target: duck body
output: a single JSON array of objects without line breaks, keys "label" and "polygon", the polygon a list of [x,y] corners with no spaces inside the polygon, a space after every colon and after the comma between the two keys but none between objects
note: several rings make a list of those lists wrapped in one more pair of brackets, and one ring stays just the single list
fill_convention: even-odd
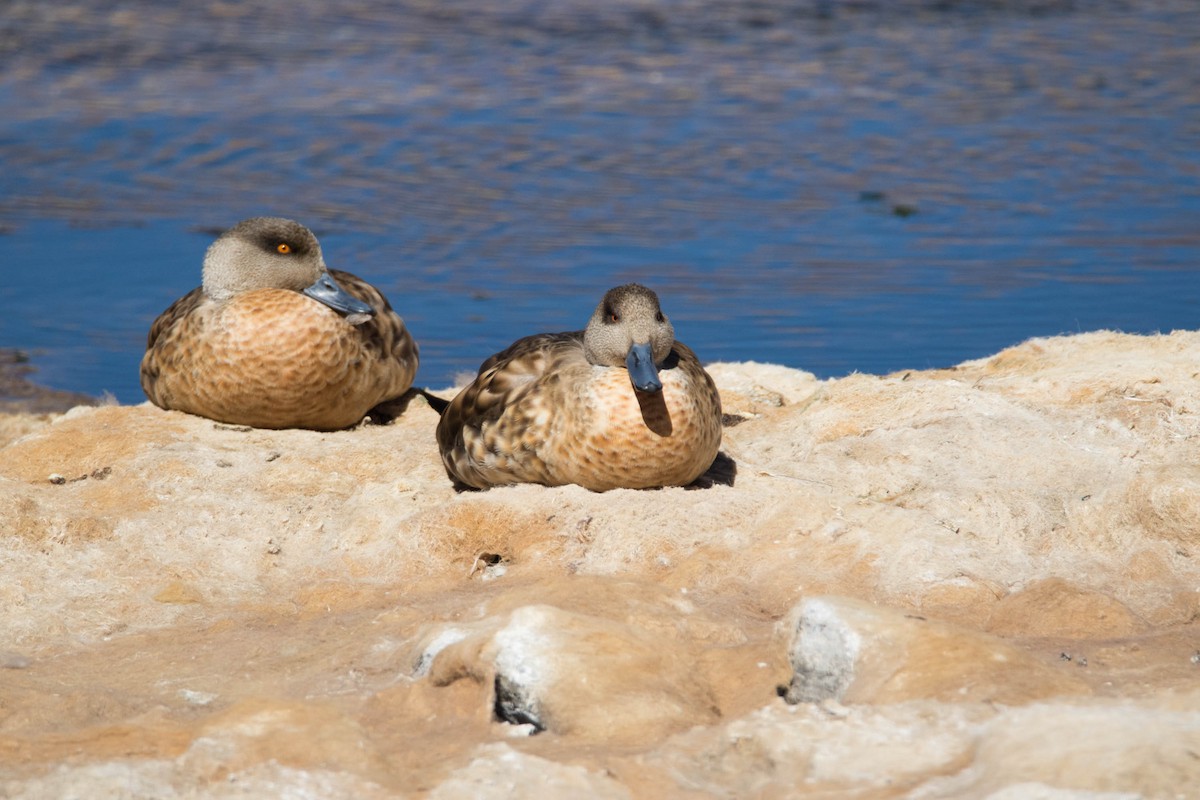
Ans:
[{"label": "duck body", "polygon": [[[716,387],[690,348],[676,341],[652,291],[633,284],[612,290],[597,309],[588,330],[526,337],[484,362],[476,378],[446,407],[436,433],[446,472],[456,484],[476,488],[526,482],[549,485],[576,484],[598,492],[616,488],[646,488],[689,484],[706,471],[717,455],[721,438],[720,400]],[[671,331],[650,350],[650,338],[623,330],[642,304],[652,324]],[[643,389],[633,385],[641,368],[628,366],[639,346],[653,366],[641,381]],[[597,357],[600,347],[589,347],[589,340],[606,334],[613,342],[608,357]],[[616,314],[621,320],[604,322]]]},{"label": "duck body", "polygon": [[205,259],[205,284],[176,301],[152,325],[141,367],[141,384],[149,400],[163,408],[183,411],[227,423],[266,428],[342,429],[358,423],[375,406],[398,397],[410,388],[418,363],[418,349],[403,322],[377,288],[350,273],[325,268],[315,236],[300,224],[276,218],[257,218],[241,223],[212,245]]}]

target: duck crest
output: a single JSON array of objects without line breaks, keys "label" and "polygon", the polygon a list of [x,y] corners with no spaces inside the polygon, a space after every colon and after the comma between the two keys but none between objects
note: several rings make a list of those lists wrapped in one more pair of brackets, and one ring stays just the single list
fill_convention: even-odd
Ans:
[{"label": "duck crest", "polygon": [[448,474],[456,484],[476,488],[526,482],[556,485],[572,483],[594,490],[687,485],[706,471],[717,455],[721,437],[720,398],[714,384],[688,346],[674,340],[674,332],[653,291],[634,283],[610,290],[597,307],[584,331],[528,336],[484,361],[475,379],[445,408],[437,430],[438,445]]},{"label": "duck crest", "polygon": [[402,321],[379,290],[351,273],[326,268],[316,237],[304,225],[283,218],[253,218],[240,223],[217,239],[206,252],[202,285],[175,302],[152,323],[141,367],[141,384],[148,398],[159,407],[188,412],[223,422],[267,428],[302,428],[334,430],[355,425],[374,407],[402,396],[411,386],[418,363],[418,348]]}]

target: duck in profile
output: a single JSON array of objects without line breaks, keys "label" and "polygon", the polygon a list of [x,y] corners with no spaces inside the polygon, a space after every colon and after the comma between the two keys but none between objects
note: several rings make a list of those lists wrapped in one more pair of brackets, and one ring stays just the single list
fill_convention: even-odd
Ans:
[{"label": "duck in profile", "polygon": [[448,476],[460,487],[484,488],[525,482],[549,485],[577,484],[595,491],[687,485],[703,474],[715,460],[721,440],[721,406],[717,389],[691,349],[675,340],[672,326],[653,291],[635,283],[608,290],[583,331],[535,335],[521,339],[483,363],[475,379],[452,400],[443,413],[435,434]]},{"label": "duck in profile", "polygon": [[318,240],[307,227],[286,218],[258,217],[242,221],[219,237],[208,249],[203,262],[202,285],[173,303],[151,326],[141,368],[141,385],[148,398],[160,408],[180,410],[222,422],[264,428],[342,429],[357,424],[376,406],[397,399],[410,388],[418,363],[418,348],[400,318],[377,288],[350,273],[326,268]]}]

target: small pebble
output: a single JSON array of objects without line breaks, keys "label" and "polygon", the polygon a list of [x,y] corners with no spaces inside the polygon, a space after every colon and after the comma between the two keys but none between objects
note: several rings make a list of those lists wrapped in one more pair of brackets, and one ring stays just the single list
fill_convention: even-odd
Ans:
[{"label": "small pebble", "polygon": [[7,669],[26,669],[32,664],[31,660],[27,657],[21,654],[12,652],[0,651],[0,668]]},{"label": "small pebble", "polygon": [[179,690],[180,695],[189,705],[196,706],[206,706],[212,703],[216,699],[218,695],[214,693],[184,689]]}]

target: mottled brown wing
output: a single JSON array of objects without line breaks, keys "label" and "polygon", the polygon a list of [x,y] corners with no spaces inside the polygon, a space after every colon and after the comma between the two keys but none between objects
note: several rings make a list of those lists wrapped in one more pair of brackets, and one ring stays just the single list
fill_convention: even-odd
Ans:
[{"label": "mottled brown wing", "polygon": [[155,319],[150,328],[147,338],[147,348],[140,365],[140,383],[146,396],[156,404],[166,407],[164,400],[160,398],[156,387],[164,367],[171,369],[178,352],[173,335],[177,324],[188,318],[204,300],[202,287],[198,287],[177,300]]},{"label": "mottled brown wing", "polygon": [[484,424],[497,420],[507,407],[515,402],[538,381],[560,354],[564,354],[582,349],[583,331],[541,334],[520,339],[507,348],[483,361],[476,379],[454,398],[443,414],[437,429],[438,444],[443,453],[464,445],[464,428],[479,430]]},{"label": "mottled brown wing", "polygon": [[550,351],[562,344],[568,344],[572,347],[583,342],[583,331],[535,334],[518,340],[504,350],[491,356],[482,363],[477,374],[482,375],[499,364],[519,360],[531,354],[541,351]]},{"label": "mottled brown wing", "polygon": [[198,287],[177,300],[156,318],[150,328],[147,340],[147,349],[151,349],[163,334],[168,330],[181,318],[191,313],[201,303],[203,296],[203,287]]},{"label": "mottled brown wing", "polygon": [[385,296],[370,283],[345,270],[329,269],[330,274],[338,284],[350,294],[371,306],[376,312],[371,319],[358,326],[366,347],[377,352],[382,359],[390,358],[412,367],[415,373],[419,357],[419,349],[400,316],[394,311]]}]

